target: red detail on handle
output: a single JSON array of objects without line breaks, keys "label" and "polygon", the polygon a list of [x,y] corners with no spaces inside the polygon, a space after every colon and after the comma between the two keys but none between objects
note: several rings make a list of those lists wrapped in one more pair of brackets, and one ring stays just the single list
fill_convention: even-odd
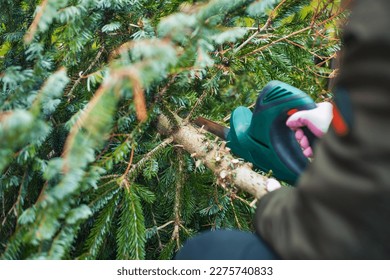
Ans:
[{"label": "red detail on handle", "polygon": [[297,110],[299,109],[294,108],[294,109],[289,110],[287,113],[288,116],[290,116],[299,111]]},{"label": "red detail on handle", "polygon": [[332,125],[335,131],[338,135],[343,136],[347,134],[349,130],[347,125],[340,111],[336,105],[336,104],[333,103],[333,114]]}]

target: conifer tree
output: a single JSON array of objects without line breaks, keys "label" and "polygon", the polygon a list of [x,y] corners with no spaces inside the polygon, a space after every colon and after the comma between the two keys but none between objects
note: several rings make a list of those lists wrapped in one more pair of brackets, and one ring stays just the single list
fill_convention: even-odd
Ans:
[{"label": "conifer tree", "polygon": [[[332,97],[326,86],[327,80],[336,74],[329,66],[339,47],[337,22],[345,16],[338,0],[216,0],[202,1],[188,0],[0,0],[0,255],[2,259],[170,259],[186,239],[203,230],[233,228],[251,231],[255,198],[232,184],[224,182],[171,136],[158,129],[159,116],[165,116],[174,131],[184,124],[176,120],[177,115],[188,123],[200,114],[221,123],[227,122],[231,110],[240,105],[251,106],[261,88],[272,79],[284,81],[307,92],[318,102]],[[207,136],[213,145],[222,145],[211,136]]]}]

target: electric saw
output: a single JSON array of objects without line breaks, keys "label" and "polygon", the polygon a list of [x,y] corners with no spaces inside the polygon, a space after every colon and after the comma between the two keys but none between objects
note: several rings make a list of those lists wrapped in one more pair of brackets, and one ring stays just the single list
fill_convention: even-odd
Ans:
[{"label": "electric saw", "polygon": [[[316,108],[315,102],[304,92],[288,84],[278,81],[271,81],[260,92],[255,105],[253,112],[246,107],[241,106],[237,108],[232,112],[230,120],[230,128],[226,127],[207,119],[200,117],[194,121],[197,125],[227,141],[227,145],[235,155],[245,160],[254,164],[254,166],[265,172],[271,172],[278,179],[289,183],[294,184],[307,165],[309,161],[304,155],[299,144],[295,138],[294,133],[286,124],[288,117],[300,110],[307,110]],[[305,133],[309,140],[311,146],[314,147],[316,137],[307,128],[303,128]]]}]

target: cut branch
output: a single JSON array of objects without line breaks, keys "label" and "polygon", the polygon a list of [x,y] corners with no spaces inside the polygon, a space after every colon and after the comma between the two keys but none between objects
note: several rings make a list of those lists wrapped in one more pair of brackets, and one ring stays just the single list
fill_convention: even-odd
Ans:
[{"label": "cut branch", "polygon": [[211,143],[201,131],[190,124],[184,123],[182,119],[176,116],[179,126],[177,130],[173,131],[171,130],[171,126],[167,118],[163,115],[160,115],[158,122],[158,129],[160,133],[171,136],[175,142],[183,146],[184,149],[194,157],[203,162],[204,165],[211,169],[218,178],[217,182],[222,186],[231,185],[251,194],[256,198],[260,198],[266,194],[266,185],[268,178],[257,173],[252,170],[249,164],[245,164],[242,162],[237,162],[228,150],[215,144]]}]

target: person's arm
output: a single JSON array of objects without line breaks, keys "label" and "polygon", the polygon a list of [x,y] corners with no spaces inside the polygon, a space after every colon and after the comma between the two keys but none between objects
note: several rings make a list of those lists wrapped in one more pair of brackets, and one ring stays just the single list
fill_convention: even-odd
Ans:
[{"label": "person's arm", "polygon": [[255,222],[256,230],[283,259],[377,259],[390,257],[390,96],[390,1],[386,0],[369,1],[355,0],[352,6],[352,15],[344,33],[344,51],[339,80],[335,92],[334,125],[316,147],[314,160],[300,179],[296,188],[281,188],[270,193],[260,200],[257,206]]}]

